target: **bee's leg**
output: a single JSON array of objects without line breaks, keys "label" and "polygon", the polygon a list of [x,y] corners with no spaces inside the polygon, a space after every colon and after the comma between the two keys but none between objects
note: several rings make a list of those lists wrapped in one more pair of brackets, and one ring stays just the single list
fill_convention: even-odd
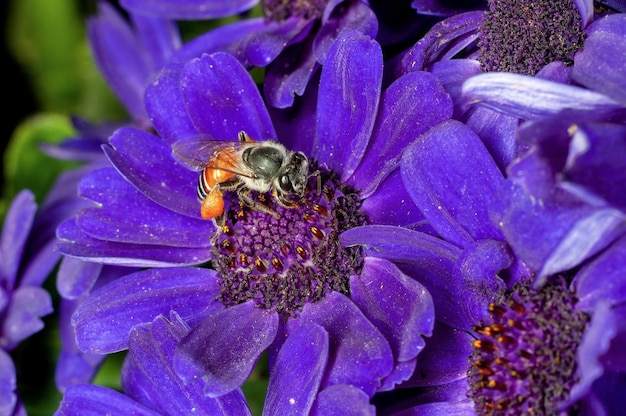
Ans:
[{"label": "bee's leg", "polygon": [[206,196],[202,202],[201,207],[201,215],[203,219],[213,219],[219,216],[223,215],[224,209],[224,204],[223,195],[218,184],[214,187],[211,190]]},{"label": "bee's leg", "polygon": [[238,192],[239,199],[247,206],[253,209],[270,214],[279,220],[280,216],[277,212],[266,206],[257,201],[253,200],[244,189],[239,189]]},{"label": "bee's leg", "polygon": [[319,170],[317,170],[310,174],[309,174],[307,179],[314,177],[316,178],[316,185],[317,195],[320,196],[321,196],[322,188],[321,175]]}]

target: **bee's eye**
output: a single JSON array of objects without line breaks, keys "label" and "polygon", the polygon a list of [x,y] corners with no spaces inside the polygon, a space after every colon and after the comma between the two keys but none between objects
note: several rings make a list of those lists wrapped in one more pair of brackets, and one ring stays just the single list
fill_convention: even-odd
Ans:
[{"label": "bee's eye", "polygon": [[288,174],[285,174],[280,176],[280,187],[283,192],[292,192],[293,190],[292,184]]}]

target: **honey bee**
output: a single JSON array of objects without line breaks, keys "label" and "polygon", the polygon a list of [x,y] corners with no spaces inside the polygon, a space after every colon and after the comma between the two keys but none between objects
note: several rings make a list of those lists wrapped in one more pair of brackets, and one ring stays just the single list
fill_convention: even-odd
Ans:
[{"label": "honey bee", "polygon": [[193,169],[202,171],[198,180],[197,195],[201,203],[200,213],[203,219],[215,219],[218,225],[223,224],[224,204],[223,191],[235,191],[243,203],[255,209],[278,216],[274,210],[252,199],[249,195],[250,191],[265,192],[271,191],[278,204],[287,208],[295,207],[299,199],[303,197],[308,179],[308,158],[301,152],[293,152],[275,140],[257,141],[251,138],[244,130],[238,133],[238,140],[231,141],[198,139],[176,141],[172,147],[173,156]]}]

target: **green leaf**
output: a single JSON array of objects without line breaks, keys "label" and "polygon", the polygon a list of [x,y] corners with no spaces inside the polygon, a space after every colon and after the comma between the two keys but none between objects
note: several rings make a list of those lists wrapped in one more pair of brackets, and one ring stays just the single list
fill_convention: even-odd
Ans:
[{"label": "green leaf", "polygon": [[41,143],[56,143],[75,134],[74,129],[68,117],[59,115],[43,114],[26,120],[16,128],[4,154],[5,184],[3,188],[3,197],[2,212],[4,213],[8,204],[19,191],[25,188],[30,189],[35,194],[37,202],[40,204],[59,173],[69,168],[78,166],[77,163],[57,160],[48,156],[41,151],[40,147]]}]

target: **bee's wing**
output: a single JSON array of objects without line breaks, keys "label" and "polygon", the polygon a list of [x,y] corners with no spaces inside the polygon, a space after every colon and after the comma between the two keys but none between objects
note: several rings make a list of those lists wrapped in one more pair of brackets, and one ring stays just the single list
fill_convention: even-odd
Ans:
[{"label": "bee's wing", "polygon": [[195,137],[177,141],[172,146],[172,152],[175,158],[184,164],[195,170],[212,169],[220,170],[230,172],[240,176],[251,177],[255,177],[254,172],[242,162],[241,154],[244,149],[254,145],[253,143],[236,141],[208,139],[201,136]]}]

